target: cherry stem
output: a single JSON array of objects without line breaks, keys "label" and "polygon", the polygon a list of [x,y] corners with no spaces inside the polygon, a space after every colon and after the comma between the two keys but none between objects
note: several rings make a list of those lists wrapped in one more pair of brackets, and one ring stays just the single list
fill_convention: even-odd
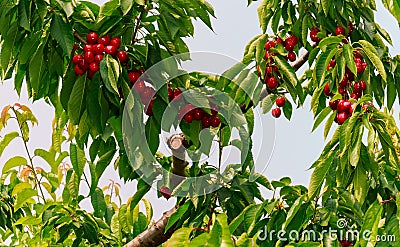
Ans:
[{"label": "cherry stem", "polygon": [[146,6],[143,6],[142,10],[141,11],[141,12],[136,20],[137,20],[134,31],[132,40],[132,44],[133,46],[136,41],[136,37],[138,32],[140,28],[140,24],[144,14],[146,10]]},{"label": "cherry stem", "polygon": [[81,42],[85,44],[87,44],[86,40],[80,36],[78,32],[76,31],[74,31],[74,37],[76,38]]}]

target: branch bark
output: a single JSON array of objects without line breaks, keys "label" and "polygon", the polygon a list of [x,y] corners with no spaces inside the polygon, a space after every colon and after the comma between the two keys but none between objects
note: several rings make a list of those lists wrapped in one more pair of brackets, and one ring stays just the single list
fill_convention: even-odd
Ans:
[{"label": "branch bark", "polygon": [[175,207],[164,213],[161,219],[156,222],[149,228],[145,231],[140,234],[131,241],[124,246],[127,247],[154,247],[160,245],[169,239],[172,235],[176,228],[171,227],[168,231],[164,233],[166,225],[167,225],[168,221],[172,214],[176,211],[177,207]]},{"label": "branch bark", "polygon": [[[175,207],[164,213],[161,219],[156,222],[149,228],[140,234],[124,246],[127,247],[154,247],[160,245],[166,241],[171,237],[174,232],[176,227],[172,226],[166,233],[165,231],[168,221],[171,216],[176,210],[178,208],[178,204]],[[185,152],[186,140],[183,134],[176,134],[167,139],[167,145],[172,151],[173,162],[172,167],[172,172],[177,176],[171,176],[170,187],[171,185],[171,190],[175,187],[185,178],[184,170],[189,163],[185,160]]]}]

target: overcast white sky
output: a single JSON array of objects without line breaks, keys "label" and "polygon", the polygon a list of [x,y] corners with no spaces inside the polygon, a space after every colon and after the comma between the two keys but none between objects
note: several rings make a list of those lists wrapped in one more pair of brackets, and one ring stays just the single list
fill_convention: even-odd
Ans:
[{"label": "overcast white sky", "polygon": [[[319,156],[324,144],[322,128],[310,134],[314,118],[309,110],[309,104],[306,103],[304,108],[294,110],[291,122],[282,117],[275,121],[276,127],[276,141],[273,155],[264,174],[270,179],[278,179],[284,176],[291,176],[294,183],[308,185],[310,173],[307,169]],[[250,39],[260,33],[256,9],[259,3],[255,2],[250,7],[246,7],[246,0],[211,0],[210,3],[214,6],[217,17],[213,22],[214,32],[210,31],[202,23],[196,23],[195,38],[187,39],[191,52],[200,51],[220,53],[240,61],[245,46]],[[26,96],[25,90],[20,99],[13,90],[13,81],[9,80],[0,85],[0,107],[17,102],[29,105],[39,120],[39,126],[33,129],[29,145],[30,149],[41,148],[48,149],[51,142],[51,122],[53,118],[52,108],[42,101],[38,101],[33,104]],[[257,123],[255,139],[256,146],[263,151],[269,152],[270,147],[264,147],[259,144],[267,138],[273,138],[268,131],[273,121],[270,114],[256,118]],[[379,4],[379,13],[376,18],[391,34],[395,45],[400,43],[400,33],[394,18]],[[155,190],[146,196],[150,200],[155,208],[155,218],[159,218],[162,212],[174,205],[174,200],[167,201],[163,198],[157,199]],[[17,155],[25,155],[21,142],[14,142],[4,153],[0,160],[0,168],[9,157]],[[108,183],[109,179],[118,179],[117,175],[110,166],[103,177],[101,185]],[[133,194],[137,187],[132,183],[128,183],[122,191],[124,200]],[[11,124],[0,133],[3,137],[7,130],[15,129],[15,125]],[[268,159],[258,161],[257,166],[262,167],[267,165]],[[399,45],[391,49],[392,54],[400,54]],[[100,4],[107,1],[92,1]],[[37,160],[39,166],[41,161]],[[267,144],[272,140],[268,139]],[[259,137],[264,135],[264,139]]]}]

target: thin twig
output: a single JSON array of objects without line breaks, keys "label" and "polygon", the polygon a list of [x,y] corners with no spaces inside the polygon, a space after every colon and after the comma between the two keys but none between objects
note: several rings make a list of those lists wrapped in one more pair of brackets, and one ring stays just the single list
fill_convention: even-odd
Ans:
[{"label": "thin twig", "polygon": [[87,44],[86,40],[79,35],[77,31],[74,31],[74,37],[78,39],[79,41],[85,44]]}]

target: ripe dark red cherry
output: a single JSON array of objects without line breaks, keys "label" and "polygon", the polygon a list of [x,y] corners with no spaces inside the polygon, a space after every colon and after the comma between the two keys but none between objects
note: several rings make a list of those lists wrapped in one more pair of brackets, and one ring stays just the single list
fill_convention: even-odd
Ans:
[{"label": "ripe dark red cherry", "polygon": [[292,50],[290,53],[289,51],[287,58],[288,56],[288,60],[292,62],[296,61],[296,55]]},{"label": "ripe dark red cherry", "polygon": [[93,51],[93,45],[89,44],[86,44],[83,49],[85,53],[86,52],[89,51]]},{"label": "ripe dark red cherry", "polygon": [[317,36],[317,35],[320,31],[320,29],[316,27],[314,27],[311,29],[310,36],[311,40],[317,43],[319,43],[321,40],[322,39]]},{"label": "ripe dark red cherry", "polygon": [[345,35],[345,31],[344,27],[340,26],[339,26],[335,29],[335,33],[338,37],[338,35]]},{"label": "ripe dark red cherry", "polygon": [[81,59],[82,61],[84,59],[82,55],[81,54],[77,54],[73,56],[72,61],[75,65],[79,63]]},{"label": "ripe dark red cherry", "polygon": [[149,104],[145,109],[145,114],[149,116],[152,116],[153,115],[153,111],[152,109],[154,100],[151,100]]},{"label": "ripe dark red cherry", "polygon": [[345,88],[346,87],[348,83],[348,79],[346,75],[345,75],[342,80],[339,84],[339,86]]},{"label": "ripe dark red cherry", "polygon": [[329,83],[326,83],[325,87],[324,88],[324,94],[327,96],[333,96],[333,94],[330,89]]},{"label": "ripe dark red cherry", "polygon": [[211,125],[211,118],[208,116],[204,116],[202,119],[202,128],[209,128]]},{"label": "ripe dark red cherry", "polygon": [[116,55],[119,60],[121,63],[122,64],[123,64],[128,61],[129,58],[127,53],[124,51],[118,51]]},{"label": "ripe dark red cherry", "polygon": [[171,197],[172,193],[172,192],[168,187],[164,186],[162,186],[159,191],[162,196],[167,199],[169,199]]},{"label": "ripe dark red cherry", "polygon": [[336,101],[331,101],[330,100],[329,105],[332,110],[336,110],[337,108],[337,107],[339,100],[334,100]]},{"label": "ripe dark red cherry", "polygon": [[285,97],[281,96],[276,99],[276,104],[278,107],[282,107],[284,106],[286,101]]},{"label": "ripe dark red cherry", "polygon": [[296,45],[292,42],[288,42],[286,39],[285,49],[288,51],[293,51],[295,46]]},{"label": "ripe dark red cherry", "polygon": [[213,116],[211,119],[211,126],[214,127],[218,127],[220,124],[220,118],[217,116]]},{"label": "ripe dark red cherry", "polygon": [[85,52],[84,57],[85,62],[89,63],[89,64],[93,62],[95,58],[94,55],[94,53],[90,51],[86,51],[88,52]]},{"label": "ripe dark red cherry", "polygon": [[105,46],[102,44],[96,44],[92,46],[93,49],[92,50],[96,55],[103,54],[105,51]]},{"label": "ripe dark red cherry", "polygon": [[182,94],[181,96],[182,91],[178,88],[175,88],[173,92],[174,96],[174,99],[178,101],[182,99]]},{"label": "ripe dark red cherry", "polygon": [[294,35],[292,35],[286,39],[286,43],[292,43],[293,45],[294,46],[298,44],[298,40],[296,36]]},{"label": "ripe dark red cherry", "polygon": [[121,43],[121,39],[116,37],[115,37],[110,40],[110,44],[108,45],[114,46],[118,49],[119,48]]},{"label": "ripe dark red cherry", "polygon": [[199,108],[197,108],[193,110],[193,118],[196,120],[201,120],[203,118],[204,114],[203,110]]},{"label": "ripe dark red cherry", "polygon": [[95,72],[99,71],[100,67],[99,69],[99,64],[95,62],[91,62],[89,67],[90,71]]},{"label": "ripe dark red cherry", "polygon": [[351,93],[350,97],[354,99],[359,99],[359,98],[357,93]]},{"label": "ripe dark red cherry", "polygon": [[103,36],[98,39],[98,43],[103,45],[106,46],[110,44],[110,42],[111,38],[108,36]]},{"label": "ripe dark red cherry", "polygon": [[130,71],[129,73],[128,71],[128,76],[129,80],[132,85],[136,83],[136,82],[139,78],[141,76],[139,72],[135,71]]},{"label": "ripe dark red cherry", "polygon": [[186,123],[191,123],[193,120],[193,115],[189,114],[186,114],[183,119]]},{"label": "ripe dark red cherry", "polygon": [[174,98],[174,90],[170,87],[168,85],[168,97],[171,102]]},{"label": "ripe dark red cherry", "polygon": [[108,54],[112,55],[112,56],[116,55],[117,51],[117,47],[112,45],[109,45],[105,47],[105,52]]},{"label": "ripe dark red cherry", "polygon": [[267,84],[268,88],[272,90],[276,89],[278,86],[278,81],[276,77],[272,77],[268,79]]},{"label": "ripe dark red cherry", "polygon": [[361,87],[362,91],[365,91],[367,87],[366,83],[364,82],[366,81],[361,80],[359,83]]},{"label": "ripe dark red cherry", "polygon": [[281,115],[281,109],[280,108],[276,108],[272,110],[272,116],[276,118],[279,118]]},{"label": "ripe dark red cherry", "polygon": [[79,61],[78,65],[80,68],[84,70],[88,70],[89,68],[89,63],[84,60],[86,59],[83,59]]},{"label": "ripe dark red cherry", "polygon": [[100,63],[104,57],[104,55],[98,54],[99,55],[95,55],[94,61],[98,63],[99,65]]},{"label": "ripe dark red cherry", "polygon": [[342,113],[338,113],[336,119],[337,119],[337,123],[340,125],[342,125],[349,117],[349,115],[345,112],[340,112]]},{"label": "ripe dark red cherry", "polygon": [[95,32],[92,32],[88,33],[86,37],[86,41],[90,44],[95,44],[97,42],[98,38],[98,34]]},{"label": "ripe dark red cherry", "polygon": [[84,74],[85,72],[86,71],[82,69],[78,66],[80,65],[75,65],[75,68],[74,68],[76,75],[78,75],[79,76]]},{"label": "ripe dark red cherry", "polygon": [[339,100],[337,107],[338,112],[341,113],[345,112],[348,113],[350,112],[351,103],[347,100]]},{"label": "ripe dark red cherry", "polygon": [[354,92],[353,90],[354,93],[358,92],[362,92],[363,90],[362,89],[362,85],[358,82],[354,84]]},{"label": "ripe dark red cherry", "polygon": [[144,91],[146,87],[145,83],[142,81],[137,81],[134,86],[134,88],[140,95],[143,94]]},{"label": "ripe dark red cherry", "polygon": [[266,51],[268,51],[272,48],[276,46],[276,43],[274,41],[270,40],[266,42],[265,47]]}]

